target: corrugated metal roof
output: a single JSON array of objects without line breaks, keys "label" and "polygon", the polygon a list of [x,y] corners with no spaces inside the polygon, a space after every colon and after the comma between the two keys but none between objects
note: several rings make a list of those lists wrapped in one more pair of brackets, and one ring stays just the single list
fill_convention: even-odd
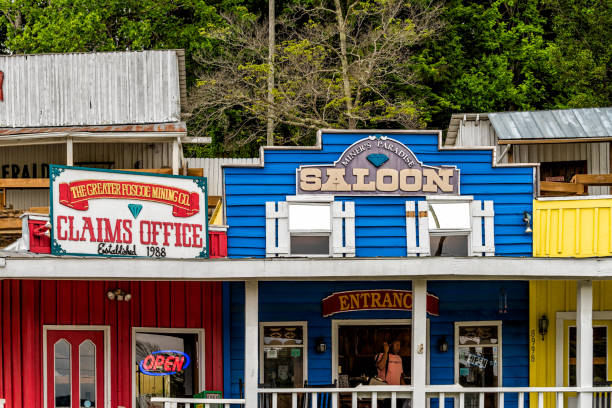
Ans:
[{"label": "corrugated metal roof", "polygon": [[37,127],[107,125],[174,122],[180,121],[181,80],[180,57],[175,50],[157,50],[153,51],[24,55],[0,56],[0,69],[3,73],[1,84],[4,99],[0,103],[0,127]]},{"label": "corrugated metal roof", "polygon": [[494,127],[499,140],[541,140],[545,139],[552,140],[575,139],[612,139],[612,107],[593,108],[558,110],[513,112],[488,113],[488,117]]}]

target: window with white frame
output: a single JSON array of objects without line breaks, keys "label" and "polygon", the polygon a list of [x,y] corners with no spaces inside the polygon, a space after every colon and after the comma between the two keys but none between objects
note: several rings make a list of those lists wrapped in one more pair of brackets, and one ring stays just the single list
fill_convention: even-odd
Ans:
[{"label": "window with white frame", "polygon": [[354,256],[355,252],[354,237],[354,203],[349,201],[334,201],[334,196],[288,196],[284,202],[266,202],[266,256],[270,257],[291,256]]},{"label": "window with white frame", "polygon": [[[499,387],[502,383],[502,326],[500,321],[485,321],[481,322],[455,322],[455,382],[464,387]],[[465,394],[465,407],[475,408],[480,407],[479,394]],[[496,394],[484,394],[484,408],[497,408]]]},{"label": "window with white frame", "polygon": [[494,255],[494,219],[493,202],[474,200],[472,196],[441,197],[428,197],[423,201],[406,201],[407,256],[469,256]]},{"label": "window with white frame", "polygon": [[307,323],[303,321],[296,322],[260,322],[260,378],[264,387],[283,388],[303,387],[306,379],[307,367]]}]

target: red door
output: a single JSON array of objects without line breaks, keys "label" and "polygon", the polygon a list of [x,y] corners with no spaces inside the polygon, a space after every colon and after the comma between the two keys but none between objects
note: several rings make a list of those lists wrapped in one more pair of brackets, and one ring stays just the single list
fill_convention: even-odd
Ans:
[{"label": "red door", "polygon": [[48,330],[47,335],[47,408],[101,408],[105,407],[104,394],[104,331],[68,330]]}]

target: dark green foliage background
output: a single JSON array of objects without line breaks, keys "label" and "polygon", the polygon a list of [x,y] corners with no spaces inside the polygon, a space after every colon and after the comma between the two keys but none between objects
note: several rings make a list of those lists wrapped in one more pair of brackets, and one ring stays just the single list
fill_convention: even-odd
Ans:
[{"label": "dark green foliage background", "polygon": [[[417,102],[424,122],[430,128],[446,129],[452,112],[482,112],[610,106],[612,91],[611,69],[612,45],[612,2],[608,0],[447,0],[443,5],[444,28],[441,33],[419,47],[412,61],[397,61],[402,64],[411,64],[419,79],[419,84],[409,88],[389,84],[389,92]],[[201,28],[222,24],[220,13],[239,10],[257,15],[262,21],[266,18],[268,2],[260,0],[72,0],[0,0],[0,40],[2,53],[43,53],[185,48],[187,56],[188,86],[194,86],[200,67],[193,61],[199,51],[214,51],[215,45],[201,35]],[[225,123],[205,129],[205,133],[213,137],[213,143],[208,146],[186,146],[186,155],[203,156],[253,156],[264,140],[246,144],[225,144],[223,135],[229,126],[239,125],[241,112],[237,111]],[[309,5],[313,0],[277,0],[277,14],[290,13],[294,4]],[[281,127],[275,129],[279,140],[290,140],[291,128]],[[198,118],[193,116],[186,119],[190,129],[198,128]]]}]

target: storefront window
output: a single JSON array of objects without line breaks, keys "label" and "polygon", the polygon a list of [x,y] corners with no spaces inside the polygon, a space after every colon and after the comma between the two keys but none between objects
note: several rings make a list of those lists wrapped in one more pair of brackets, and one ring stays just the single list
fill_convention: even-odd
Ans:
[{"label": "storefront window", "polygon": [[294,323],[281,324],[275,323],[263,323],[261,328],[262,338],[262,368],[263,372],[262,379],[265,387],[283,388],[298,387],[302,387],[304,384],[306,368],[305,364],[306,360],[306,323],[296,322]]},{"label": "storefront window", "polygon": [[343,386],[354,387],[361,384],[366,385],[370,378],[378,374],[374,358],[383,351],[384,342],[390,344],[396,340],[400,340],[400,350],[398,354],[401,358],[404,371],[404,382],[410,385],[411,357],[411,325],[384,325],[364,324],[362,325],[339,325],[338,330],[338,382]]},{"label": "storefront window", "polygon": [[70,345],[66,340],[62,339],[55,344],[54,349],[54,363],[55,403],[55,408],[70,408],[71,404],[71,360]]},{"label": "storefront window", "polygon": [[169,328],[168,332],[137,332],[135,336],[136,364],[135,368],[136,372],[136,408],[148,408],[154,406],[150,402],[150,397],[171,397],[175,398],[190,397],[201,391],[199,366],[201,342],[200,333],[172,332]]},{"label": "storefront window", "polygon": [[329,255],[330,251],[331,219],[331,205],[328,203],[289,203],[289,210],[290,251],[292,255]]},{"label": "storefront window", "polygon": [[[608,347],[607,336],[607,327],[593,327],[593,386],[607,386],[607,351]],[[569,387],[576,387],[576,327],[569,327]]]},{"label": "storefront window", "polygon": [[[501,369],[501,324],[467,324],[457,323],[456,330],[456,351],[457,355],[459,384],[465,387],[500,387]],[[479,408],[479,394],[466,394],[465,408]],[[485,394],[484,407],[489,408],[496,408],[497,404],[495,394]]]},{"label": "storefront window", "polygon": [[471,230],[470,201],[451,202],[441,201],[442,202],[430,201],[428,204],[428,226],[430,234],[430,252],[432,256],[469,256],[469,242],[468,238]]},{"label": "storefront window", "polygon": [[93,342],[88,339],[79,346],[79,367],[80,407],[91,408],[96,407],[96,348]]}]

